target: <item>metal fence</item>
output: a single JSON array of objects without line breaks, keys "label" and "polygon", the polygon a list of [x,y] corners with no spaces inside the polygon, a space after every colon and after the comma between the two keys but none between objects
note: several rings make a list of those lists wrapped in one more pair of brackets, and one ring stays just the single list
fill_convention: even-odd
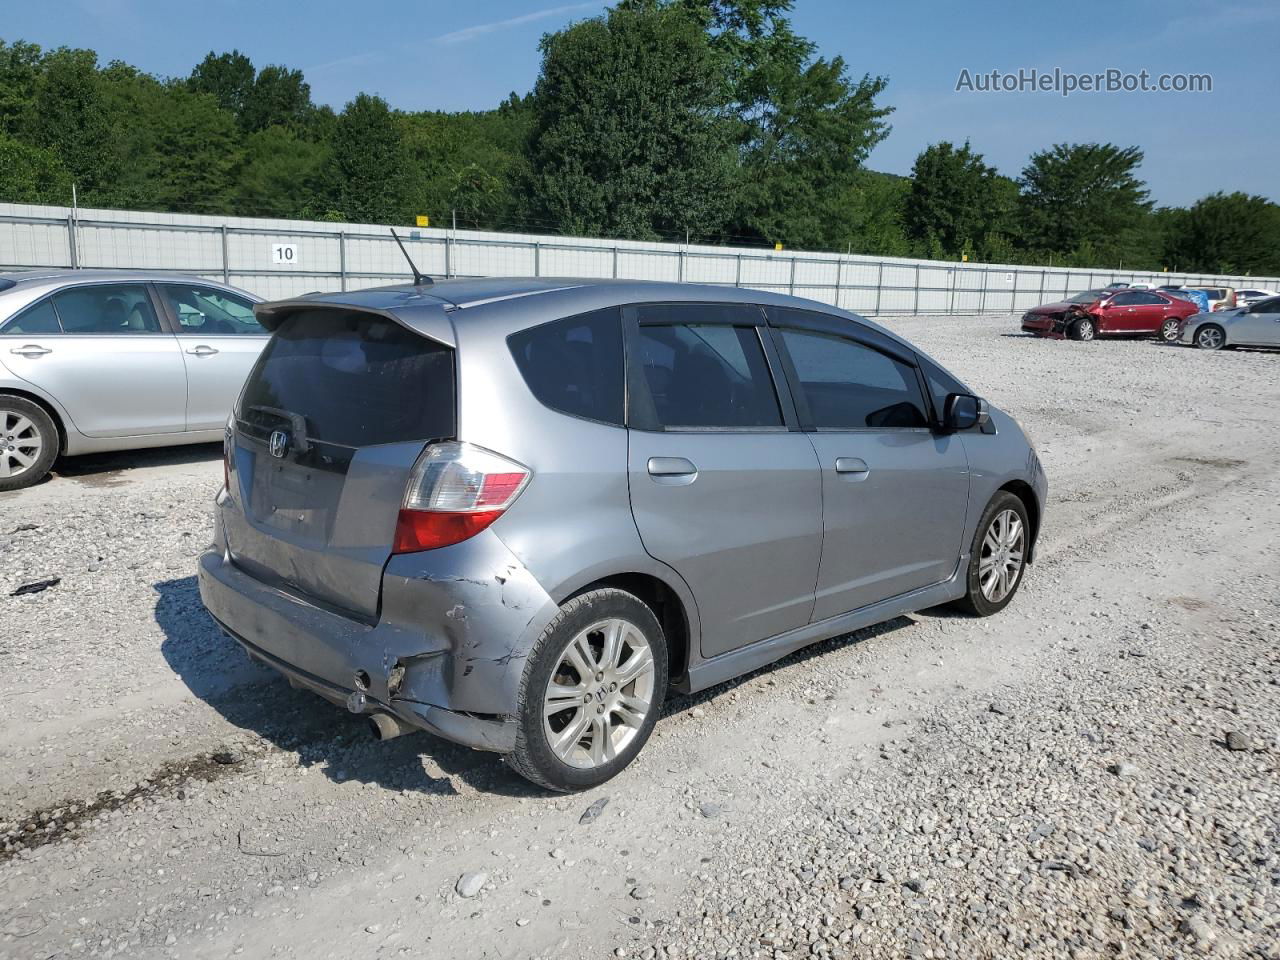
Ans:
[{"label": "metal fence", "polygon": [[[1275,288],[1278,278],[967,263],[710,246],[447,230],[426,227],[398,229],[420,270],[434,276],[524,276],[603,277],[693,282],[763,289],[811,298],[868,315],[1012,313],[1113,281]],[[0,269],[57,268],[119,268],[173,271],[221,279],[271,299],[316,290],[355,289],[405,280],[409,271],[386,226],[64,208],[0,203]]]}]

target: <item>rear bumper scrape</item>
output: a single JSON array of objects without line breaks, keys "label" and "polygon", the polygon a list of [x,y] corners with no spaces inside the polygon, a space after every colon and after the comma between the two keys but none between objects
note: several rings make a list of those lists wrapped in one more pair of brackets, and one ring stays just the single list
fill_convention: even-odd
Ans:
[{"label": "rear bumper scrape", "polygon": [[389,712],[409,725],[479,749],[509,752],[514,744],[513,717],[527,651],[556,610],[554,602],[497,539],[487,531],[463,545],[393,558],[384,574],[382,616],[376,625],[363,624],[254,579],[216,548],[200,558],[199,579],[202,600],[219,625],[250,654],[337,704],[358,688],[365,696],[368,710]]}]

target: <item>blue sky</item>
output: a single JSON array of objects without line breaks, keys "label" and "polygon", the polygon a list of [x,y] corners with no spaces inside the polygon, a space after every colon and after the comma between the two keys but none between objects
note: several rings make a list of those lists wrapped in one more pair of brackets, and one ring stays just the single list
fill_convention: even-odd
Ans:
[{"label": "blue sky", "polygon": [[[1242,190],[1280,200],[1280,2],[1276,0],[1076,0],[1069,4],[996,2],[928,3],[917,0],[871,3],[797,0],[792,19],[798,31],[817,42],[821,56],[843,55],[852,74],[884,74],[890,81],[884,101],[895,107],[891,137],[872,154],[869,167],[907,174],[918,151],[931,142],[967,140],[1003,173],[1016,177],[1030,153],[1056,142],[1104,140],[1141,147],[1147,155],[1141,172],[1160,204],[1186,204],[1213,190]],[[277,62],[304,69],[316,100],[339,107],[362,89],[405,109],[483,109],[532,86],[539,66],[537,43],[542,34],[604,10],[604,3],[549,0],[482,0],[468,4],[405,0],[262,2],[258,0],[41,0],[0,0],[0,37],[95,48],[104,62],[117,58],[159,75],[185,75],[207,51],[240,48],[259,66]],[[1083,73],[1106,70],[1210,73],[1212,93],[1078,93],[1066,99],[1054,93],[957,93],[959,73],[1056,68]]]}]

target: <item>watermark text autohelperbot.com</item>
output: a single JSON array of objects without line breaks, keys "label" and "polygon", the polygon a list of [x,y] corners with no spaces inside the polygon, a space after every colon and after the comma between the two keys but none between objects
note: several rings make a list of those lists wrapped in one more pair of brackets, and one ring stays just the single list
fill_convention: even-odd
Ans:
[{"label": "watermark text autohelperbot.com", "polygon": [[1145,69],[1135,72],[1112,68],[1090,73],[1067,72],[1060,69],[1044,70],[1025,68],[1010,72],[995,70],[974,73],[966,68],[961,70],[955,86],[955,92],[998,93],[1055,93],[1065,97],[1078,93],[1211,93],[1213,88],[1213,76],[1206,73],[1167,73],[1153,74]]}]

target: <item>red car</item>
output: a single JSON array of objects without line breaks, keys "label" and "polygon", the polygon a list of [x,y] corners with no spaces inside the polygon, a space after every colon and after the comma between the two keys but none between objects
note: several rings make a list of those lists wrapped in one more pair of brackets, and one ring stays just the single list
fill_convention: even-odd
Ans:
[{"label": "red car", "polygon": [[1194,303],[1155,290],[1097,289],[1083,292],[1065,301],[1035,307],[1022,316],[1021,330],[1048,337],[1090,341],[1099,336],[1141,336],[1158,335],[1170,342],[1176,342],[1181,322],[1199,311]]}]

